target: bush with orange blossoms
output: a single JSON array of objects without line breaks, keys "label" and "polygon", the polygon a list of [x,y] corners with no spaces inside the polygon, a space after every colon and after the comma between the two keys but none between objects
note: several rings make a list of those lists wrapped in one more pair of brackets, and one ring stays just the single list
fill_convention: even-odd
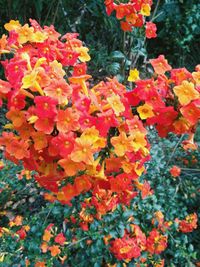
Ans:
[{"label": "bush with orange blossoms", "polygon": [[[115,78],[109,78],[96,84],[92,81],[92,77],[87,72],[87,63],[90,59],[88,50],[78,38],[77,33],[68,33],[62,36],[51,26],[42,27],[34,20],[30,20],[30,24],[21,25],[18,21],[11,20],[4,28],[10,33],[0,39],[1,54],[5,57],[1,62],[5,72],[5,80],[0,80],[0,94],[1,104],[6,103],[8,110],[5,117],[10,121],[5,126],[0,140],[0,144],[3,148],[5,158],[23,166],[25,170],[20,175],[29,175],[33,171],[35,180],[42,188],[44,198],[52,204],[66,206],[71,213],[63,222],[63,232],[53,223],[47,226],[40,237],[40,250],[46,259],[51,256],[61,262],[65,262],[68,249],[78,244],[77,237],[81,231],[89,233],[82,240],[89,239],[88,246],[92,246],[95,235],[91,234],[93,227],[102,240],[106,235],[104,228],[107,220],[111,234],[105,245],[110,258],[110,251],[120,263],[120,261],[140,264],[142,253],[148,257],[156,256],[165,251],[172,221],[165,221],[161,211],[157,210],[151,218],[153,226],[144,231],[142,226],[138,226],[134,217],[136,211],[141,212],[137,202],[133,207],[135,198],[145,202],[154,195],[154,189],[148,181],[138,179],[145,174],[145,165],[150,159],[151,146],[147,138],[148,126],[155,126],[160,137],[166,137],[170,132],[179,135],[186,134],[190,137],[182,142],[185,150],[197,147],[193,139],[200,117],[199,67],[192,73],[183,68],[173,69],[163,55],[149,61],[154,72],[153,76],[145,79],[136,78],[131,80],[134,88],[129,90]],[[105,1],[108,14],[115,10],[117,18],[121,20],[122,28],[126,30],[144,26],[144,16],[150,16],[152,1],[133,1],[117,4],[112,1]],[[19,216],[10,222],[10,227],[15,226],[18,242],[25,242],[30,228],[23,224]],[[184,233],[190,232],[197,227],[197,215],[194,213],[179,223],[179,230]],[[109,215],[117,212],[112,223],[124,216],[125,225],[115,225],[118,230],[114,231],[109,220]],[[156,37],[155,26],[147,21],[146,28],[147,38]],[[74,224],[73,232],[65,236],[66,224]],[[37,260],[34,266],[45,266],[46,261]],[[181,175],[177,168],[170,171],[174,177]],[[152,266],[164,266],[164,260],[162,260]],[[101,221],[101,227],[95,227],[97,221]],[[70,236],[72,243],[65,248]],[[44,226],[50,214],[49,212],[44,222]],[[4,235],[5,230],[1,230],[0,234]],[[134,213],[128,209],[134,207]],[[77,208],[78,212],[73,211]]]}]

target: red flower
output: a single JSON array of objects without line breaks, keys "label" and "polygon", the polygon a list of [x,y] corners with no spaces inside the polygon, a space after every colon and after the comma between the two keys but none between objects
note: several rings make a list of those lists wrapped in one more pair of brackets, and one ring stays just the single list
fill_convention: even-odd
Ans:
[{"label": "red flower", "polygon": [[126,233],[122,238],[118,238],[113,241],[111,241],[111,245],[110,250],[115,256],[118,260],[130,260],[133,258],[138,258],[141,254],[141,250],[139,246],[138,246],[135,238],[130,238]]},{"label": "red flower", "polygon": [[63,233],[58,233],[60,234],[57,234],[54,240],[55,242],[63,246],[66,240],[65,235],[64,237]]},{"label": "red flower", "polygon": [[174,165],[170,170],[170,174],[174,177],[176,177],[180,176],[181,171],[181,167],[180,169],[179,167]]},{"label": "red flower", "polygon": [[198,220],[197,215],[198,214],[194,213],[189,215],[185,218],[185,220],[180,221],[179,228],[180,231],[184,233],[192,232],[193,230],[197,228],[197,222]]},{"label": "red flower", "polygon": [[35,109],[37,117],[38,116],[44,118],[53,118],[55,117],[57,112],[56,107],[57,103],[58,104],[57,100],[54,99],[50,97],[46,96],[36,96],[34,99],[34,101],[36,105],[36,109]]},{"label": "red flower", "polygon": [[153,67],[155,72],[160,75],[163,74],[165,74],[166,71],[170,71],[172,68],[168,63],[164,56],[162,55],[159,56],[159,57],[155,59],[151,59],[150,62]]},{"label": "red flower", "polygon": [[20,110],[24,109],[24,108],[26,104],[25,100],[25,96],[21,94],[17,94],[16,96],[13,92],[10,92],[8,95],[8,107],[10,110],[12,106],[13,107],[18,110]]},{"label": "red flower", "polygon": [[146,247],[147,251],[151,253],[152,254],[159,254],[165,250],[167,246],[167,237],[159,233],[157,229],[153,229],[149,234],[148,239],[147,237],[147,242]]},{"label": "red flower", "polygon": [[145,31],[146,37],[149,39],[158,37],[157,36],[156,32],[157,30],[156,24],[155,24],[151,22],[146,22],[146,33]]},{"label": "red flower", "polygon": [[21,229],[16,232],[16,234],[18,234],[20,239],[23,240],[25,239],[27,235],[26,232],[23,227]]}]

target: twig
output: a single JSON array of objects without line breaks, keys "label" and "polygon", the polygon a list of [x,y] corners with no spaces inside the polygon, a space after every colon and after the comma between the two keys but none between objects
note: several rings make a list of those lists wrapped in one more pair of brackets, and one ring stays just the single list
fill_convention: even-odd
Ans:
[{"label": "twig", "polygon": [[51,2],[49,7],[48,10],[48,11],[43,23],[43,27],[45,25],[48,18],[54,2],[54,0],[51,1],[53,2]]},{"label": "twig", "polygon": [[193,171],[200,172],[200,169],[196,169],[188,168],[181,168],[181,170],[188,171]]},{"label": "twig", "polygon": [[43,227],[44,226],[53,208],[53,206],[52,206],[49,211],[43,223]]},{"label": "twig", "polygon": [[182,140],[184,137],[184,135],[182,135],[177,143],[174,148],[172,152],[171,156],[168,161],[166,165],[166,169],[167,168],[173,157],[176,151],[176,150],[181,142],[182,142]]},{"label": "twig", "polygon": [[155,19],[156,15],[160,2],[160,0],[158,0],[155,7],[154,12],[153,11],[152,17],[150,21],[153,21]]},{"label": "twig", "polygon": [[91,237],[87,236],[79,240],[68,245],[66,248],[70,248],[70,247],[74,246],[79,243],[82,242],[82,241],[87,239]]},{"label": "twig", "polygon": [[57,4],[56,8],[52,22],[52,25],[56,24],[55,23],[56,17],[58,13],[59,3],[60,5],[60,0],[59,0]]},{"label": "twig", "polygon": [[160,12],[160,13],[155,16],[155,17],[151,19],[151,22],[155,20],[157,18],[165,12]]}]

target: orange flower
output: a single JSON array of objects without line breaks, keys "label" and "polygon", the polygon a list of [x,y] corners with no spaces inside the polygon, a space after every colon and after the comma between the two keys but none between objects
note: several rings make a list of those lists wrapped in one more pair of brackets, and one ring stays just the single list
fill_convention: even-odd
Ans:
[{"label": "orange flower", "polygon": [[17,215],[9,224],[10,227],[17,226],[21,226],[22,225],[23,217],[19,215]]},{"label": "orange flower", "polygon": [[151,39],[151,38],[155,38],[157,35],[156,33],[157,29],[156,24],[155,24],[151,22],[146,22],[146,30],[145,32],[146,38]]},{"label": "orange flower", "polygon": [[194,133],[193,133],[189,135],[188,139],[184,140],[182,143],[183,148],[186,150],[191,149],[191,150],[195,150],[199,147],[198,146],[194,141]]},{"label": "orange flower", "polygon": [[126,133],[125,132],[121,132],[119,136],[116,137],[112,137],[111,139],[111,143],[114,147],[114,151],[116,155],[120,157],[124,156],[126,152],[130,152],[133,151],[133,148],[131,137],[127,137]]},{"label": "orange flower", "polygon": [[198,85],[199,87],[200,83],[200,71],[196,71],[198,72],[193,72],[192,75],[197,86]]},{"label": "orange flower", "polygon": [[183,133],[188,132],[192,125],[185,117],[180,116],[177,120],[175,120],[173,124],[175,132],[174,130],[174,132],[178,134],[185,134]]},{"label": "orange flower", "polygon": [[5,24],[4,27],[7,31],[13,31],[14,29],[14,31],[20,28],[21,26],[21,25],[18,20],[10,20],[10,22]]},{"label": "orange flower", "polygon": [[90,190],[91,186],[92,186],[90,182],[88,177],[83,175],[84,176],[76,177],[75,179],[75,183],[76,191],[80,193],[85,192],[89,190]]},{"label": "orange flower", "polygon": [[[75,186],[68,183],[66,186],[62,187],[61,196],[62,200],[66,202],[65,203],[70,201],[71,199],[77,195],[77,192]],[[63,196],[62,194],[63,192]]]},{"label": "orange flower", "polygon": [[43,132],[33,132],[31,136],[32,136],[34,143],[34,147],[36,150],[40,150],[46,147],[47,147],[48,144],[46,136]]},{"label": "orange flower", "polygon": [[121,238],[118,238],[110,242],[111,244],[110,250],[115,256],[118,260],[130,260],[133,258],[138,258],[141,254],[141,250],[137,243],[137,239],[135,238],[130,238],[127,234],[123,234],[125,235]]},{"label": "orange flower", "polygon": [[51,134],[53,132],[54,126],[54,119],[50,118],[41,117],[41,118],[36,117],[35,119],[36,119],[34,126],[37,131],[44,132],[46,134]]},{"label": "orange flower", "polygon": [[129,82],[134,82],[140,79],[139,75],[139,71],[135,68],[136,69],[130,69],[128,79]]},{"label": "orange flower", "polygon": [[77,52],[80,54],[79,57],[78,57],[81,62],[85,62],[90,61],[91,58],[90,57],[88,53],[89,49],[86,47],[80,46],[82,47],[76,47],[75,50]]},{"label": "orange flower", "polygon": [[195,91],[194,84],[191,82],[189,82],[185,80],[186,81],[183,81],[181,85],[177,86],[176,85],[173,89],[175,94],[178,98],[179,101],[182,106],[189,104],[192,100],[198,99],[200,96],[199,92],[196,89]]},{"label": "orange flower", "polygon": [[145,134],[138,131],[136,132],[131,134],[129,138],[131,139],[131,143],[133,147],[133,149],[135,152],[139,150],[139,149],[143,149],[142,150],[145,155],[149,154],[149,152],[147,148],[144,147],[147,145],[147,142],[145,138]]},{"label": "orange flower", "polygon": [[30,154],[30,153],[29,149],[28,151],[29,145],[28,141],[22,141],[24,140],[17,141],[19,140],[13,140],[7,147],[7,149],[6,147],[8,153],[12,156],[19,160],[23,159],[24,158],[29,158]]},{"label": "orange flower", "polygon": [[23,111],[18,110],[14,108],[11,108],[10,111],[7,112],[6,117],[10,120],[12,121],[14,127],[20,127],[25,121],[25,116]]},{"label": "orange flower", "polygon": [[48,244],[45,242],[43,242],[40,247],[43,253],[46,253],[48,250]]},{"label": "orange flower", "polygon": [[16,30],[18,34],[18,42],[21,44],[23,44],[31,40],[32,38],[32,36],[34,32],[34,28],[33,27],[29,27],[28,23],[27,25],[26,23],[25,25],[16,29]]},{"label": "orange flower", "polygon": [[36,262],[34,267],[46,267],[46,263],[44,262],[39,261],[41,262]]},{"label": "orange flower", "polygon": [[58,111],[57,122],[57,127],[59,131],[59,132],[66,133],[70,131],[75,131],[79,129],[80,128],[79,121],[78,123],[79,116],[77,112],[71,108],[67,108],[66,110],[60,110]]},{"label": "orange flower", "polygon": [[200,118],[200,100],[195,100],[193,101],[187,105],[182,107],[180,110],[180,111],[185,118],[193,125],[197,123],[197,122]]},{"label": "orange flower", "polygon": [[65,174],[68,176],[72,176],[77,175],[75,174],[79,171],[81,171],[85,169],[85,165],[84,164],[79,162],[75,162],[69,158],[65,158],[60,160],[59,159],[58,164],[65,170]]},{"label": "orange flower", "polygon": [[90,165],[91,163],[92,165],[94,161],[93,154],[95,151],[93,144],[90,139],[82,138],[80,137],[75,139],[75,143],[74,148],[71,154],[71,159],[75,162],[83,162]]},{"label": "orange flower", "polygon": [[59,104],[67,104],[72,92],[72,89],[70,85],[63,79],[56,79],[51,81],[50,85],[44,88],[44,91],[47,96],[49,96],[58,101]]},{"label": "orange flower", "polygon": [[151,8],[149,4],[147,4],[143,3],[141,9],[140,13],[145,16],[150,16],[150,14]]},{"label": "orange flower", "polygon": [[159,56],[159,57],[155,59],[151,59],[150,62],[153,67],[155,72],[160,75],[165,74],[166,71],[170,71],[172,68],[168,63],[164,56],[162,55]]},{"label": "orange flower", "polygon": [[0,170],[2,170],[5,166],[4,162],[0,160]]},{"label": "orange flower", "polygon": [[46,230],[45,230],[43,235],[43,239],[42,237],[43,241],[49,242],[51,238],[52,236],[53,238],[53,236],[50,231]]},{"label": "orange flower", "polygon": [[145,181],[144,184],[142,184],[141,194],[143,200],[144,199],[148,196],[153,194],[153,190],[152,190],[148,181]]}]

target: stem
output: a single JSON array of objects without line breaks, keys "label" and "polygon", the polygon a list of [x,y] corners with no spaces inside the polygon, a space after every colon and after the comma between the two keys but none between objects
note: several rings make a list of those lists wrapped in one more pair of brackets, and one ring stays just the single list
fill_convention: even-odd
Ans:
[{"label": "stem", "polygon": [[181,168],[181,170],[189,171],[193,171],[200,172],[200,169],[196,169],[188,168]]},{"label": "stem", "polygon": [[156,15],[160,2],[160,0],[158,0],[155,7],[154,12],[153,11],[152,17],[150,21],[153,21],[155,19]]},{"label": "stem", "polygon": [[175,153],[177,148],[178,148],[179,145],[182,141],[184,137],[184,135],[182,135],[177,143],[174,148],[172,152],[171,156],[168,161],[166,165],[166,169],[167,168],[173,157]]},{"label": "stem", "polygon": [[43,23],[43,27],[45,25],[50,13],[51,9],[53,5],[54,1],[52,1],[49,6],[48,11]]},{"label": "stem", "polygon": [[45,218],[44,223],[43,221],[43,226],[44,226],[50,214],[53,209],[53,206],[52,206],[49,211],[46,217]]},{"label": "stem", "polygon": [[89,238],[91,237],[87,236],[79,240],[68,245],[66,248],[69,248],[78,244],[84,240],[88,239]]},{"label": "stem", "polygon": [[[124,30],[123,35],[123,54],[125,54],[126,48],[126,33]],[[122,76],[125,77],[125,65],[126,59],[124,59],[122,65]]]},{"label": "stem", "polygon": [[55,23],[56,17],[58,13],[59,3],[60,5],[60,0],[59,0],[57,4],[56,8],[52,22],[52,25],[56,24]]}]

